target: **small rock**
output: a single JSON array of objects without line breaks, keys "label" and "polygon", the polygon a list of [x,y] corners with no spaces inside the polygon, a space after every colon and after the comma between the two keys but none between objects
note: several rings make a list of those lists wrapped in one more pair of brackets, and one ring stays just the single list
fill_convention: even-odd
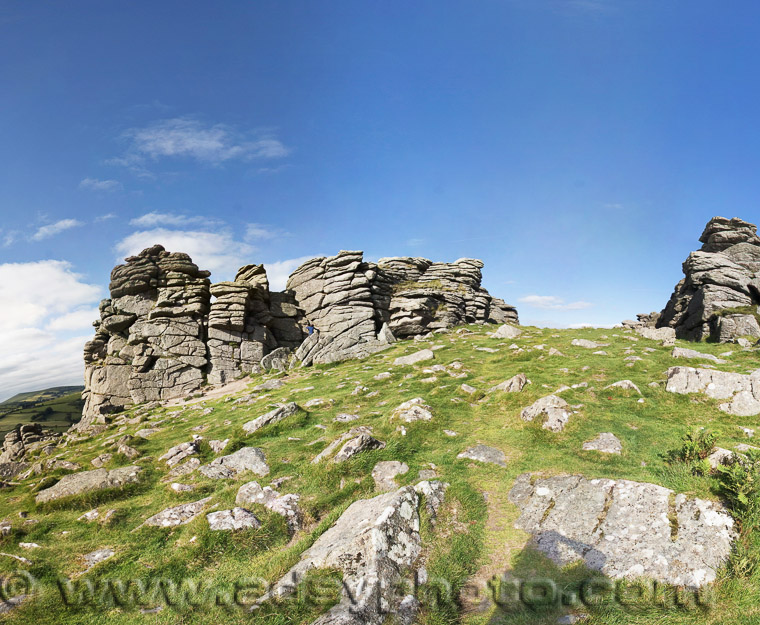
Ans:
[{"label": "small rock", "polygon": [[614,434],[608,432],[600,433],[594,440],[583,443],[582,450],[591,450],[598,451],[602,453],[621,454],[622,450],[622,443]]},{"label": "small rock", "polygon": [[395,359],[394,365],[399,366],[410,366],[420,362],[432,359],[435,357],[433,351],[429,349],[424,349],[409,355],[400,357]]},{"label": "small rock", "polygon": [[478,445],[467,449],[459,454],[456,458],[473,460],[479,462],[496,464],[502,467],[506,467],[506,456],[502,451],[485,445]]},{"label": "small rock", "polygon": [[408,464],[397,461],[382,461],[377,463],[373,469],[372,474],[377,490],[384,491],[394,491],[398,489],[397,485],[394,478],[398,475],[406,474],[409,470]]},{"label": "small rock", "polygon": [[430,406],[426,404],[420,396],[402,403],[395,409],[391,415],[390,419],[399,419],[407,423],[421,420],[426,421],[430,421],[433,417]]},{"label": "small rock", "polygon": [[230,531],[253,528],[258,529],[261,527],[261,523],[255,515],[246,509],[239,507],[235,507],[234,509],[215,512],[207,514],[207,520],[212,531]]}]

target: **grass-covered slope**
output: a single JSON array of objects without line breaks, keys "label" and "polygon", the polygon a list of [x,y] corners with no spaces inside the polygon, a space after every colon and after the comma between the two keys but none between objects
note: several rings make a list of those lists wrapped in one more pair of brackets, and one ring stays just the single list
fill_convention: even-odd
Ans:
[{"label": "grass-covered slope", "polygon": [[64,431],[81,418],[83,403],[81,396],[82,386],[67,386],[51,388],[39,391],[20,393],[0,403],[0,441],[8,431],[12,430],[17,424],[42,423],[44,427],[56,431]]},{"label": "grass-covered slope", "polygon": [[[678,608],[667,593],[634,606],[608,601],[596,606],[571,605],[540,608],[509,602],[498,608],[483,601],[490,579],[507,571],[519,578],[552,577],[570,595],[589,574],[577,565],[560,572],[544,558],[524,548],[528,535],[513,527],[519,511],[506,497],[516,477],[525,472],[568,473],[651,482],[708,499],[718,498],[717,477],[695,475],[685,465],[667,464],[664,458],[694,426],[706,426],[716,433],[718,446],[729,448],[748,439],[738,426],[759,427],[759,419],[734,417],[718,410],[718,402],[699,395],[675,395],[665,391],[665,373],[670,366],[705,364],[672,359],[671,349],[622,330],[564,330],[528,328],[514,341],[487,337],[488,327],[472,327],[435,336],[431,341],[405,341],[365,360],[299,369],[284,375],[252,376],[250,387],[276,376],[285,382],[281,389],[261,392],[242,391],[228,397],[153,410],[60,449],[60,457],[91,470],[90,460],[110,449],[114,439],[153,425],[160,430],[148,438],[129,441],[142,455],[134,461],[116,453],[106,468],[132,464],[144,467],[142,485],[127,491],[72,499],[38,508],[33,490],[54,480],[36,475],[0,493],[0,518],[12,522],[12,531],[0,539],[0,552],[28,558],[29,565],[0,554],[0,576],[25,571],[15,588],[23,590],[23,579],[36,579],[35,596],[2,618],[13,624],[130,624],[309,623],[335,599],[334,575],[315,575],[314,584],[322,593],[306,593],[286,605],[268,607],[253,614],[234,603],[236,584],[251,588],[255,577],[271,582],[279,578],[351,502],[376,495],[371,469],[380,459],[405,461],[411,470],[396,479],[400,486],[417,482],[420,470],[431,470],[451,485],[435,527],[423,523],[424,557],[431,582],[420,593],[423,623],[552,623],[569,610],[589,613],[594,624],[760,623],[760,575],[751,571],[738,578],[722,572],[707,606]],[[290,539],[284,519],[260,506],[253,508],[263,527],[234,533],[209,531],[205,515],[176,529],[138,528],[146,518],[168,507],[210,496],[217,510],[233,508],[238,487],[254,478],[263,485],[286,476],[278,491],[301,494],[306,528]],[[263,448],[272,471],[266,479],[248,473],[235,479],[211,481],[198,473],[167,480],[167,467],[158,458],[174,445],[191,440],[193,433],[209,439],[231,439],[225,454],[247,445]],[[588,383],[561,394],[577,410],[562,433],[552,433],[520,420],[520,410],[561,387]],[[310,462],[329,442],[356,425],[369,425],[386,448],[361,454],[341,464]],[[243,424],[269,411],[276,402],[295,401],[301,405],[317,397],[329,401],[246,436]],[[432,407],[433,419],[401,425],[388,417],[399,403],[420,396]],[[465,448],[480,443],[501,449],[507,456],[507,468],[456,459]],[[602,432],[613,432],[624,444],[621,456],[581,450],[582,444]],[[746,373],[759,368],[758,352],[736,350],[719,369]],[[393,367],[394,358],[436,345],[435,359],[410,367]],[[491,387],[521,372],[532,382],[519,393],[485,392]],[[106,546],[116,555],[83,575],[83,555]],[[575,337],[608,343],[603,356],[570,344]],[[125,590],[101,594],[107,580],[133,581],[133,596]],[[626,378],[641,388],[643,403],[635,392],[603,387]],[[90,523],[76,519],[97,505],[101,518]],[[361,419],[347,424],[332,421],[338,413],[358,414]],[[717,356],[730,348],[704,343],[697,348]],[[72,598],[88,584],[96,591],[94,600]],[[177,598],[194,583],[210,590],[190,593],[187,602]],[[169,483],[193,484],[194,492],[174,493]],[[200,458],[205,464],[216,456],[205,443]],[[461,390],[463,382],[477,389],[473,394]],[[21,542],[39,544],[39,548],[23,549]],[[237,603],[247,603],[248,595],[241,591]],[[137,592],[136,580],[147,586],[144,593]],[[564,355],[548,355],[552,346]],[[428,371],[436,363],[446,370]],[[374,379],[385,371],[391,377]]]}]

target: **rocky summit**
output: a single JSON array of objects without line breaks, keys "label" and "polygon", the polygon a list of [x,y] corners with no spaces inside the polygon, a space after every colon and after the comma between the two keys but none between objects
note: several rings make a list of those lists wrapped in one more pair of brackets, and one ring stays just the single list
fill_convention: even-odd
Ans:
[{"label": "rocky summit", "polygon": [[517,311],[481,288],[481,260],[461,259],[451,263],[438,263],[420,258],[382,258],[377,263],[365,262],[362,252],[344,251],[332,257],[313,258],[302,265],[290,276],[284,292],[271,292],[263,265],[246,265],[239,270],[233,281],[211,284],[208,271],[200,270],[187,254],[167,251],[157,244],[112,269],[109,299],[101,301],[95,336],[85,347],[85,405],[79,429],[104,423],[104,415],[134,404],[188,397],[207,383],[220,385],[252,372],[362,357],[386,348],[397,339],[412,337],[466,323],[518,323]]},{"label": "rocky summit", "polygon": [[667,305],[656,321],[656,326],[674,328],[679,339],[700,340],[708,339],[723,342],[749,337],[757,340],[760,336],[760,315],[757,310],[760,305],[760,238],[755,225],[737,218],[730,219],[715,217],[709,221],[700,238],[701,249],[691,253],[683,265],[684,278],[678,283]]}]

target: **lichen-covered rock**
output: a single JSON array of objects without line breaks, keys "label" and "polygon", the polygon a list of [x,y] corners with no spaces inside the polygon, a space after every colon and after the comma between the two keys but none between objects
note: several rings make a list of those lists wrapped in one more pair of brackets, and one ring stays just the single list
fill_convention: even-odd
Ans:
[{"label": "lichen-covered rock", "polygon": [[57,443],[62,435],[61,433],[45,429],[38,423],[18,425],[12,430],[6,433],[3,442],[2,448],[0,448],[0,464],[9,463],[15,463],[23,460],[28,451],[32,451],[44,446]]},{"label": "lichen-covered rock", "polygon": [[70,496],[101,490],[113,488],[122,488],[127,485],[139,482],[141,468],[136,466],[118,467],[112,470],[100,469],[65,475],[52,487],[42,490],[36,495],[36,503],[43,503]]},{"label": "lichen-covered rock", "polygon": [[207,514],[207,520],[211,531],[233,531],[252,528],[257,529],[261,527],[261,523],[257,517],[251,512],[241,507],[235,507],[234,509],[219,511]]},{"label": "lichen-covered rock", "polygon": [[297,532],[302,527],[303,515],[299,505],[300,495],[292,494],[282,495],[277,491],[268,486],[262,488],[258,482],[252,481],[240,487],[236,496],[236,505],[241,506],[249,506],[253,504],[260,504],[285,518],[291,533]]},{"label": "lichen-covered rock", "polygon": [[427,360],[434,359],[435,355],[433,351],[429,349],[424,349],[408,355],[396,358],[393,364],[397,366],[410,366]]},{"label": "lichen-covered rock", "polygon": [[757,309],[760,304],[760,238],[757,234],[755,225],[737,218],[729,219],[715,216],[707,225],[700,239],[703,244],[701,250],[692,252],[683,265],[685,278],[680,281],[657,322],[658,327],[668,326],[675,329],[679,338],[694,340],[712,339],[724,342],[731,341],[743,335],[760,337]]},{"label": "lichen-covered rock", "polygon": [[408,486],[393,492],[383,494],[371,499],[354,502],[341,516],[334,526],[325,532],[310,548],[303,552],[300,561],[277,582],[263,600],[291,595],[307,572],[316,569],[337,569],[343,573],[343,592],[340,602],[316,620],[314,625],[340,624],[345,625],[381,625],[402,598],[396,596],[395,583],[407,569],[414,564],[421,552],[420,521],[417,509],[419,496],[413,487]]},{"label": "lichen-covered rock", "polygon": [[521,392],[528,381],[525,374],[520,373],[505,381],[488,389],[487,393],[492,393],[497,391],[508,392]]},{"label": "lichen-covered rock", "polygon": [[397,461],[381,461],[376,464],[372,472],[372,476],[377,490],[382,491],[389,491],[396,490],[398,486],[395,481],[395,476],[406,474],[409,470],[408,464]]},{"label": "lichen-covered rock", "polygon": [[409,423],[416,421],[430,421],[433,417],[430,407],[420,396],[404,402],[397,407],[391,415],[391,419],[397,419]]},{"label": "lichen-covered rock", "polygon": [[538,418],[542,419],[542,428],[557,432],[562,431],[569,419],[571,413],[570,408],[566,401],[556,395],[552,395],[539,399],[530,406],[522,410],[521,417],[524,421],[532,421]]},{"label": "lichen-covered rock", "polygon": [[249,447],[245,447],[229,455],[220,457],[215,459],[210,463],[199,468],[199,472],[212,479],[227,479],[235,477],[239,474],[244,472],[249,471],[261,476],[268,475],[270,469],[266,462],[266,458],[264,452],[259,448]]},{"label": "lichen-covered rock", "polygon": [[243,430],[250,434],[258,430],[267,425],[277,423],[303,410],[294,402],[290,402],[281,405],[269,412],[243,425]]},{"label": "lichen-covered rock", "polygon": [[667,371],[668,379],[666,390],[673,393],[684,394],[703,392],[709,397],[716,399],[731,399],[718,407],[725,412],[739,416],[753,416],[760,413],[760,368],[750,375],[687,367],[672,367]]},{"label": "lichen-covered rock", "polygon": [[457,458],[473,460],[478,462],[485,463],[495,464],[502,467],[506,467],[506,456],[501,450],[485,445],[479,445],[469,448],[457,455]]},{"label": "lichen-covered rock", "polygon": [[590,480],[578,475],[533,479],[530,474],[522,474],[517,479],[508,497],[522,510],[515,526],[533,534],[531,544],[561,566],[580,560],[588,567],[614,579],[646,577],[675,586],[698,587],[715,580],[717,571],[729,556],[736,533],[732,517],[719,503],[689,498],[657,485],[624,480],[594,479]]},{"label": "lichen-covered rock", "polygon": [[582,446],[582,450],[590,450],[619,455],[622,451],[622,443],[613,433],[607,432],[599,434],[596,438],[591,441],[585,442]]},{"label": "lichen-covered rock", "polygon": [[211,497],[207,497],[198,501],[184,504],[166,509],[159,513],[148,518],[142,525],[160,527],[174,527],[189,523],[201,514],[207,503],[211,501]]}]

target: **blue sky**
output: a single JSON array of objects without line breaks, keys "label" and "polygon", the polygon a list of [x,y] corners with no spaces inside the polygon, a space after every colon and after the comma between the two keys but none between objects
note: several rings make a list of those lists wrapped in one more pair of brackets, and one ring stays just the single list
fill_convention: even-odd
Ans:
[{"label": "blue sky", "polygon": [[0,289],[0,399],[19,391],[81,380],[81,350],[99,299],[106,296],[109,271],[119,258],[155,242],[189,253],[217,279],[229,278],[243,262],[266,262],[276,286],[305,257],[361,248],[370,259],[406,254],[450,261],[463,256],[483,258],[485,287],[519,307],[522,322],[565,327],[586,323],[606,325],[664,306],[707,220],[716,214],[758,222],[760,140],[758,3],[739,0],[723,6],[707,0],[505,0],[476,2],[237,1],[217,2],[1,2],[0,9]]}]

